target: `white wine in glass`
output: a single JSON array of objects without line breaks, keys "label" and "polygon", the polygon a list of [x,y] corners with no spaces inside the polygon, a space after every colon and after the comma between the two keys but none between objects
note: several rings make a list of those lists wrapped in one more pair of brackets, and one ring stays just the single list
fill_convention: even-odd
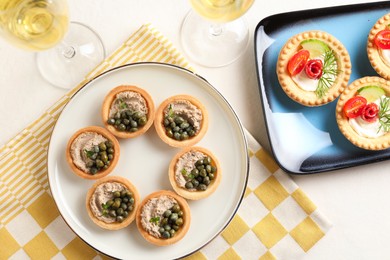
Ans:
[{"label": "white wine in glass", "polygon": [[15,46],[34,51],[38,51],[36,58],[38,68],[43,77],[49,82],[58,87],[65,88],[70,88],[83,78],[86,73],[100,62],[105,57],[105,51],[101,40],[96,33],[86,26],[79,23],[69,23],[69,19],[68,8],[66,0],[0,0],[0,36],[5,39]]},{"label": "white wine in glass", "polygon": [[227,65],[238,59],[245,51],[249,42],[249,30],[246,21],[242,17],[251,6],[255,0],[189,0],[194,11],[189,12],[183,22],[181,29],[181,38],[183,49],[190,59],[201,65],[208,67],[219,67]]}]

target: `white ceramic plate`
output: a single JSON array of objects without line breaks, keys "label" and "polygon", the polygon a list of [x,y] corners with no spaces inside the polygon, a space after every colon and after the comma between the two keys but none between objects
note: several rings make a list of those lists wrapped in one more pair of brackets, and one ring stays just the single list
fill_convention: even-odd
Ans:
[{"label": "white ceramic plate", "polygon": [[[174,66],[158,63],[136,63],[111,70],[87,84],[71,99],[62,112],[53,130],[48,152],[48,177],[51,191],[61,215],[73,231],[88,244],[105,254],[120,259],[136,258],[141,259],[170,259],[183,257],[196,251],[208,243],[224,229],[231,220],[236,212],[244,194],[248,176],[249,165],[246,142],[241,125],[234,111],[222,95],[205,80],[191,72]],[[104,230],[95,225],[88,217],[85,207],[85,196],[94,181],[81,179],[71,172],[65,158],[65,148],[68,140],[74,132],[81,128],[92,125],[103,126],[100,115],[101,105],[106,94],[113,88],[122,84],[131,84],[141,87],[150,93],[157,108],[164,99],[177,94],[189,94],[200,100],[209,111],[209,128],[203,139],[197,144],[212,151],[219,160],[222,168],[222,181],[216,192],[206,199],[189,202],[192,218],[190,229],[184,238],[176,244],[165,247],[157,247],[146,242],[139,233],[134,222],[127,228],[117,231]],[[157,190],[166,189],[172,190],[168,178],[168,166],[172,157],[180,150],[170,147],[159,139],[153,126],[145,134],[134,139],[120,139],[121,153],[118,164],[111,175],[120,175],[129,179],[138,189],[142,198]]]}]

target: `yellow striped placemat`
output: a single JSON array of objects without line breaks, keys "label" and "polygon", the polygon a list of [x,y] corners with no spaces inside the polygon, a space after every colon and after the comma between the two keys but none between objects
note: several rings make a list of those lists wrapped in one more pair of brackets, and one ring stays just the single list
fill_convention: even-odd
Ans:
[{"label": "yellow striped placemat", "polygon": [[[64,106],[77,91],[86,83],[103,72],[120,65],[137,62],[146,61],[169,63],[192,70],[185,58],[177,51],[169,40],[148,23],[138,30],[119,48],[90,73],[86,77],[81,83],[61,98],[41,116],[0,149],[0,259],[65,259],[86,259],[107,258],[87,245],[70,230],[61,217],[50,194],[47,177],[46,160],[47,150],[52,129]],[[299,259],[324,236],[331,225],[299,187],[283,172],[279,169],[274,161],[250,134],[246,133],[249,143],[251,169],[245,196],[237,214],[227,228],[209,244],[188,258],[194,259]]]}]

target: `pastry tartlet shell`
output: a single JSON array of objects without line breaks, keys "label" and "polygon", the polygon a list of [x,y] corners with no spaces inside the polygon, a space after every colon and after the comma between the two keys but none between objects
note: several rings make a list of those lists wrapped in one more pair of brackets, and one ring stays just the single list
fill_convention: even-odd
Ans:
[{"label": "pastry tartlet shell", "polygon": [[380,50],[376,45],[374,41],[376,34],[380,31],[386,29],[390,29],[388,26],[390,23],[390,14],[386,14],[379,19],[377,21],[371,29],[368,36],[367,43],[367,52],[368,58],[374,70],[382,77],[389,80],[390,78],[390,64],[386,63],[381,57]]},{"label": "pastry tartlet shell", "polygon": [[[183,238],[188,231],[190,226],[191,220],[191,215],[189,206],[186,200],[181,197],[172,191],[166,190],[161,190],[152,193],[145,197],[142,201],[138,208],[136,215],[136,224],[139,231],[143,238],[150,243],[159,246],[167,246],[176,243]],[[141,214],[143,207],[150,199],[162,196],[164,195],[169,196],[174,198],[178,203],[180,207],[184,214],[183,218],[184,222],[180,229],[176,233],[174,237],[167,239],[157,238],[149,234],[143,227],[141,222],[142,218],[141,219]]]},{"label": "pastry tartlet shell", "polygon": [[[282,48],[279,54],[276,67],[277,76],[280,84],[285,93],[293,100],[303,105],[311,107],[312,106],[320,106],[329,103],[337,98],[348,84],[351,73],[351,69],[352,67],[349,54],[347,50],[341,42],[333,36],[323,31],[306,31],[291,37]],[[314,91],[306,91],[300,88],[293,80],[288,71],[287,66],[290,59],[295,53],[301,49],[300,44],[303,40],[307,40],[309,39],[316,39],[320,40],[329,46],[337,56],[337,62],[339,73],[333,85],[329,89],[325,96],[320,99],[317,97]]]},{"label": "pastry tartlet shell", "polygon": [[[102,127],[96,126],[89,126],[84,128],[80,129],[72,135],[67,144],[66,150],[65,155],[66,153],[66,159],[73,173],[82,178],[86,179],[95,180],[106,176],[113,171],[116,166],[120,156],[120,146],[118,140],[106,129]],[[114,152],[114,156],[109,167],[107,169],[99,171],[99,172],[93,175],[84,171],[80,169],[73,163],[73,159],[70,152],[73,141],[81,134],[87,132],[93,132],[97,133],[101,135],[113,143]]]},{"label": "pastry tartlet shell", "polygon": [[[138,191],[136,187],[127,179],[123,177],[119,176],[107,176],[107,177],[100,179],[94,183],[92,187],[88,191],[86,198],[86,206],[88,214],[92,221],[97,225],[102,228],[110,230],[117,230],[121,229],[130,225],[135,218],[137,210],[139,206],[140,202],[140,196]],[[89,204],[91,196],[93,195],[96,189],[99,185],[103,183],[107,183],[108,182],[115,182],[120,183],[127,187],[128,191],[132,192],[134,198],[133,211],[121,223],[117,222],[111,223],[107,223],[98,219],[93,213],[91,209]]]},{"label": "pastry tartlet shell", "polygon": [[[103,102],[101,113],[102,119],[105,126],[112,134],[119,138],[124,138],[122,139],[130,138],[134,138],[143,134],[150,128],[153,123],[155,114],[155,108],[153,100],[149,93],[143,89],[136,86],[130,85],[120,85],[111,90],[106,96]],[[121,131],[117,130],[114,126],[108,124],[107,122],[109,118],[109,112],[111,108],[112,102],[114,102],[116,98],[116,95],[120,93],[126,91],[130,91],[139,93],[145,100],[147,104],[148,109],[148,113],[147,115],[148,119],[147,123],[136,132],[131,132]]]},{"label": "pastry tartlet shell", "polygon": [[[176,95],[171,97],[170,97],[163,101],[157,109],[154,124],[157,133],[161,140],[167,144],[173,147],[184,147],[191,146],[199,142],[203,137],[207,131],[208,127],[208,114],[206,109],[204,105],[200,101],[193,97],[189,95]],[[186,100],[188,101],[201,110],[202,114],[202,120],[199,132],[194,136],[186,140],[178,141],[174,139],[167,136],[166,133],[165,128],[163,124],[164,118],[164,111],[167,106],[171,103],[180,100]]]},{"label": "pastry tartlet shell", "polygon": [[390,145],[390,132],[386,133],[378,138],[368,138],[360,136],[350,125],[348,119],[343,112],[343,108],[346,102],[351,98],[356,95],[358,89],[364,86],[373,85],[377,85],[384,89],[387,96],[390,96],[390,82],[380,77],[364,77],[356,80],[349,85],[340,96],[336,106],[336,120],[339,128],[342,134],[353,144],[358,147],[368,150],[382,150],[387,149]]},{"label": "pastry tartlet shell", "polygon": [[[202,147],[187,147],[182,150],[175,155],[171,161],[169,167],[168,173],[170,182],[172,186],[176,193],[177,193],[181,196],[186,199],[193,200],[197,200],[205,198],[211,195],[216,190],[220,183],[222,178],[222,174],[220,165],[218,161],[214,155],[208,150]],[[190,191],[178,185],[175,179],[176,164],[180,157],[186,153],[193,150],[201,152],[206,155],[211,157],[213,164],[217,169],[215,174],[215,178],[210,182],[210,184],[205,191]]]}]

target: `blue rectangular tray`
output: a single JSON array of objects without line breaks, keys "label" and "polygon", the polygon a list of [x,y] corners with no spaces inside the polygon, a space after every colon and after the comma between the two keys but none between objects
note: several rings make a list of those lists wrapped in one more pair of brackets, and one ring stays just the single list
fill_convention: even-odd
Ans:
[{"label": "blue rectangular tray", "polygon": [[370,151],[359,148],[350,143],[340,132],[335,119],[335,108],[337,100],[319,107],[306,107],[295,102],[286,95],[279,84],[276,72],[276,64],[279,52],[289,38],[301,32],[311,30],[320,30],[328,32],[340,40],[347,49],[351,57],[352,69],[350,83],[356,79],[365,76],[378,76],[369,63],[366,50],[367,38],[370,30],[379,18],[390,12],[390,2],[377,2],[373,3],[341,6],[285,13],[270,16],[260,21],[255,30],[255,48],[259,88],[268,135],[272,151],[277,162],[282,169],[291,174],[311,174],[386,160],[390,158],[390,149],[379,151]]}]

